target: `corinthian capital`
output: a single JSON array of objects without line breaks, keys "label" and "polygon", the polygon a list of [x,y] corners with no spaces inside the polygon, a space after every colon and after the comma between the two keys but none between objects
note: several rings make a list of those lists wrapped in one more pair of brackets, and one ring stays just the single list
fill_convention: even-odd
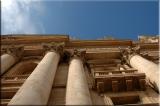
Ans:
[{"label": "corinthian capital", "polygon": [[24,46],[20,45],[20,46],[11,45],[13,46],[8,46],[6,49],[6,53],[12,55],[13,56],[18,60],[22,58],[24,51]]},{"label": "corinthian capital", "polygon": [[53,42],[51,43],[43,44],[43,47],[45,51],[52,51],[56,52],[60,54],[63,54],[63,50],[65,43],[64,42],[60,43],[57,43]]},{"label": "corinthian capital", "polygon": [[80,50],[74,49],[71,54],[71,58],[80,58],[83,62],[85,60],[85,56],[86,52],[85,50]]},{"label": "corinthian capital", "polygon": [[120,48],[118,49],[120,49],[120,53],[123,55],[127,55],[126,56],[135,54],[139,54],[140,52],[140,47],[138,46],[134,47],[129,47],[124,49]]},{"label": "corinthian capital", "polygon": [[134,55],[137,54],[141,53],[140,52],[140,47],[138,46],[134,47],[130,47],[121,49],[123,48],[119,48],[120,50],[121,55],[122,59],[122,62],[127,62],[128,63],[129,58]]}]

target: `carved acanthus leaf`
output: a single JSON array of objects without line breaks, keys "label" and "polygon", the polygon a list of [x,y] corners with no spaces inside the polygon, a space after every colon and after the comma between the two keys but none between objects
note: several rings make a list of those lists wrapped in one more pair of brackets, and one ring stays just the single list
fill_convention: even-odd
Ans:
[{"label": "carved acanthus leaf", "polygon": [[44,44],[42,45],[45,51],[55,51],[59,53],[60,54],[64,53],[63,52],[63,49],[65,45],[65,43],[64,42],[60,43],[53,42],[51,43]]},{"label": "carved acanthus leaf", "polygon": [[137,47],[130,47],[122,49],[123,48],[119,48],[120,50],[121,55],[122,59],[122,63],[126,62],[129,63],[129,61],[128,61],[131,56],[136,54],[140,54],[140,46],[135,46]]},{"label": "carved acanthus leaf", "polygon": [[6,49],[6,53],[7,53],[13,56],[17,59],[20,60],[18,59],[22,58],[24,51],[24,46],[22,45],[17,46],[19,45],[10,45],[12,46],[8,46]]},{"label": "carved acanthus leaf", "polygon": [[79,58],[83,61],[85,61],[85,57],[86,51],[84,50],[80,50],[74,49],[71,54],[71,58]]}]

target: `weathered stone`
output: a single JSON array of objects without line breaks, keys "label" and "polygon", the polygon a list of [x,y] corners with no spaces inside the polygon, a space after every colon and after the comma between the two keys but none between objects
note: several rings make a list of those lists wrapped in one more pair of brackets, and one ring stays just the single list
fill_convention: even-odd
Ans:
[{"label": "weathered stone", "polygon": [[130,65],[136,69],[140,72],[141,72],[145,73],[150,82],[153,84],[156,90],[160,91],[159,76],[160,74],[158,73],[160,73],[158,69],[158,65],[144,58],[139,55],[134,55],[129,58]]},{"label": "weathered stone", "polygon": [[[150,106],[157,105],[159,101],[159,93],[154,91],[151,87],[157,86],[154,81],[157,79],[157,75],[150,75],[145,72],[147,68],[153,65],[149,63],[144,65],[145,61],[141,62],[144,59],[151,61],[157,64],[159,63],[159,41],[154,43],[146,42],[146,43],[128,40],[77,40],[69,39],[69,35],[63,36],[55,36],[37,35],[27,36],[21,35],[17,36],[11,35],[6,35],[1,37],[2,43],[1,52],[1,56],[8,55],[3,57],[9,58],[1,61],[5,63],[4,67],[10,67],[1,76],[1,83],[2,81],[1,91],[2,95],[1,100],[1,105],[47,105],[72,105],[123,105],[127,104],[142,105],[149,104]],[[137,55],[143,58],[140,62],[133,58]],[[139,67],[135,69],[130,63],[134,60],[136,60],[132,63]],[[147,70],[152,73],[156,74],[152,67]],[[149,77],[153,77],[156,77],[153,82]],[[140,67],[138,66],[143,67],[143,71],[139,71]],[[20,49],[21,44],[25,45],[23,51],[23,45]],[[58,71],[55,70],[58,65]],[[68,77],[68,84],[67,81],[67,75]],[[117,49],[120,47],[122,49]],[[149,83],[147,82],[149,78]]]},{"label": "weathered stone", "polygon": [[16,61],[16,59],[11,55],[7,54],[3,54],[1,57],[1,74],[2,74],[10,68]]},{"label": "weathered stone", "polygon": [[51,90],[53,82],[57,67],[60,57],[60,55],[54,52],[48,52],[44,57],[42,60],[35,69],[22,86],[9,103],[8,105],[47,105],[48,100]]},{"label": "weathered stone", "polygon": [[92,103],[90,96],[90,94],[86,78],[84,71],[83,63],[82,62],[80,58],[73,58],[70,63],[69,67],[68,78],[67,84],[66,97],[66,105],[91,105]]},{"label": "weathered stone", "polygon": [[23,46],[11,46],[10,48],[10,46],[6,49],[6,53],[1,56],[1,74],[3,74],[5,72],[18,61],[20,60],[23,54]]}]

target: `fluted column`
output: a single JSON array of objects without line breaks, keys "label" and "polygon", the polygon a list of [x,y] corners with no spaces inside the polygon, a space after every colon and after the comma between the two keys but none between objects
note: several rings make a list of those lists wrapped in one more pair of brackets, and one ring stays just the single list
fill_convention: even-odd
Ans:
[{"label": "fluted column", "polygon": [[68,76],[67,84],[66,97],[66,105],[90,105],[92,104],[90,96],[90,94],[86,78],[83,65],[82,59],[76,56],[74,56],[71,60],[70,62]]},{"label": "fluted column", "polygon": [[27,79],[22,86],[15,95],[9,103],[9,105],[47,105],[48,99],[50,95],[51,90],[53,83],[53,82],[57,68],[60,58],[60,54],[54,50],[46,53],[44,57],[31,74]]},{"label": "fluted column", "polygon": [[158,65],[144,58],[139,55],[135,54],[135,55],[130,56],[129,61],[130,65],[136,69],[140,72],[141,72],[145,73],[147,77],[150,82],[156,89],[160,91],[159,77],[159,73],[160,73],[158,69]]},{"label": "fluted column", "polygon": [[3,54],[1,57],[1,74],[3,74],[5,72],[12,66],[20,59],[22,55],[23,47],[11,47],[7,48],[7,53]]}]

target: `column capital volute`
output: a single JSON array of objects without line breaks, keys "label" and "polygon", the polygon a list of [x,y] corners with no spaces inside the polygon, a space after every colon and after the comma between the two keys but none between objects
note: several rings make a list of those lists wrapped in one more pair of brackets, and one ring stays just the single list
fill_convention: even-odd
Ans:
[{"label": "column capital volute", "polygon": [[131,57],[135,55],[140,53],[140,46],[132,47],[128,46],[130,47],[124,48],[123,49],[119,47],[120,52],[121,54],[122,60],[124,63],[124,61],[128,63],[129,65],[129,61]]},{"label": "column capital volute", "polygon": [[76,49],[72,50],[70,58],[70,60],[77,58],[83,60],[81,61],[85,62],[85,57],[86,51],[84,50],[79,50]]},{"label": "column capital volute", "polygon": [[23,56],[24,50],[24,46],[22,45],[10,45],[12,46],[8,46],[6,49],[6,53],[13,56],[13,58],[14,56],[17,61],[21,59]]},{"label": "column capital volute", "polygon": [[45,52],[53,51],[61,55],[63,54],[63,49],[65,45],[65,43],[64,42],[60,43],[54,42],[50,42],[52,43],[48,43],[42,44],[43,48]]}]

